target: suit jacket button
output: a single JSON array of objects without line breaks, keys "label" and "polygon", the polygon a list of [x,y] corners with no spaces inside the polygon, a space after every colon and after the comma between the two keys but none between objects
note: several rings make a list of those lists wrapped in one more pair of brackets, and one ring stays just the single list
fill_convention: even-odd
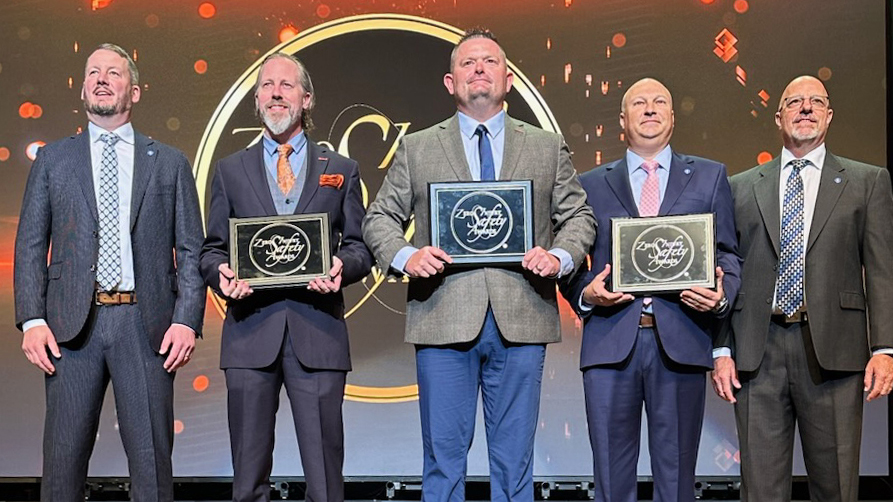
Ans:
[{"label": "suit jacket button", "polygon": [[92,233],[93,237],[98,237],[98,231],[93,231]]},{"label": "suit jacket button", "polygon": [[772,270],[775,271],[777,271],[777,265],[773,265],[773,266]]},{"label": "suit jacket button", "polygon": [[772,302],[772,298],[767,298],[766,301],[767,304],[771,304]]},{"label": "suit jacket button", "polygon": [[96,270],[96,265],[91,265],[89,270],[92,272],[95,272]]}]

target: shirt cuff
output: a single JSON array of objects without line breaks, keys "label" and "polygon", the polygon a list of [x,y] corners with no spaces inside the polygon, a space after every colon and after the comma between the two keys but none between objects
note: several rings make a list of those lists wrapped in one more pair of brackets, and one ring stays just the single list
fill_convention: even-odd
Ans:
[{"label": "shirt cuff", "polygon": [[872,356],[881,354],[893,356],[893,348],[881,348],[883,349],[879,349],[872,351]]},{"label": "shirt cuff", "polygon": [[593,310],[595,306],[589,304],[584,301],[583,296],[582,294],[579,299],[578,305],[580,310],[580,312],[589,312]]},{"label": "shirt cuff", "polygon": [[560,269],[556,278],[564,277],[571,274],[574,270],[574,264],[571,255],[566,251],[560,248],[554,248],[547,251],[560,260]]},{"label": "shirt cuff", "polygon": [[712,354],[714,359],[721,357],[731,357],[732,355],[731,348],[727,347],[718,347],[713,349],[713,353]]},{"label": "shirt cuff", "polygon": [[180,323],[172,323],[171,326],[181,326],[186,328],[192,332],[194,334],[195,334],[195,330],[191,327],[187,325]]},{"label": "shirt cuff", "polygon": [[418,249],[412,246],[405,246],[397,252],[391,264],[391,268],[392,268],[402,273],[406,273],[405,267],[409,259]]},{"label": "shirt cuff", "polygon": [[22,331],[24,332],[34,327],[41,326],[47,326],[46,320],[41,318],[33,319],[27,321],[23,323],[22,327]]}]

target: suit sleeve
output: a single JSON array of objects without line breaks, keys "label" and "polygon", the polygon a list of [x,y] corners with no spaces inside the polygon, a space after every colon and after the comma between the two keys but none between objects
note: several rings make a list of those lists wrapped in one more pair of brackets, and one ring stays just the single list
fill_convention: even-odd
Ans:
[{"label": "suit sleeve", "polygon": [[370,205],[362,227],[363,236],[382,272],[386,273],[391,269],[390,265],[399,251],[409,244],[404,236],[404,226],[409,220],[412,213],[412,202],[413,198],[406,138],[404,138],[398,147],[391,166],[374,201]]},{"label": "suit sleeve", "polygon": [[199,261],[203,234],[200,210],[195,182],[188,162],[181,153],[177,174],[177,186],[175,220],[175,252],[177,268],[178,290],[172,323],[184,324],[193,329],[197,336],[201,336],[201,329],[204,315],[205,299],[205,288],[199,270]]},{"label": "suit sleeve", "polygon": [[727,317],[731,312],[741,285],[741,266],[743,261],[739,252],[734,211],[734,203],[725,166],[721,166],[720,172],[715,186],[713,200],[713,210],[716,220],[716,241],[717,265],[721,267],[724,273],[723,284],[724,292],[729,302],[730,307],[723,313],[723,317]]},{"label": "suit sleeve", "polygon": [[210,202],[207,219],[207,234],[201,251],[200,264],[201,274],[205,284],[219,295],[224,296],[220,289],[218,268],[220,264],[229,263],[229,218],[231,214],[231,208],[224,182],[220,162],[215,167],[215,173],[212,180]]},{"label": "suit sleeve", "polygon": [[358,281],[368,274],[372,265],[372,256],[363,240],[362,229],[362,224],[365,213],[363,205],[358,165],[352,161],[346,186],[346,193],[342,203],[343,223],[340,248],[335,255],[343,262],[342,287]]},{"label": "suit sleeve", "polygon": [[595,239],[597,225],[591,209],[587,203],[585,193],[579,182],[577,174],[571,161],[569,147],[559,136],[559,143],[556,176],[553,184],[551,216],[553,227],[555,233],[552,246],[567,251],[573,260],[574,264],[574,270],[578,268],[589,251]]},{"label": "suit sleeve", "polygon": [[24,322],[33,319],[46,319],[47,257],[49,249],[52,218],[49,199],[48,162],[43,148],[39,150],[28,177],[21,209],[15,244],[14,287],[16,322],[17,328],[21,330]]},{"label": "suit sleeve", "polygon": [[865,229],[862,246],[866,297],[868,305],[869,343],[871,349],[893,347],[893,311],[890,307],[893,298],[890,287],[893,282],[893,262],[890,258],[890,251],[893,247],[893,192],[890,174],[887,169],[880,168],[877,172],[876,178],[867,203]]}]

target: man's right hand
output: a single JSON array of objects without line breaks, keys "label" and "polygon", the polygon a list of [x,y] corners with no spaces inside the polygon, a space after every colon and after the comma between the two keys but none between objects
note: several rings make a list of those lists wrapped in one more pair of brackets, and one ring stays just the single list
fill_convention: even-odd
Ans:
[{"label": "man's right hand", "polygon": [[223,263],[218,266],[220,290],[228,299],[238,300],[246,297],[254,292],[245,281],[241,281],[235,280],[235,275],[227,263]]},{"label": "man's right hand", "polygon": [[611,270],[610,264],[606,264],[604,270],[597,275],[583,290],[582,298],[585,303],[593,306],[608,307],[632,301],[635,299],[633,295],[620,292],[611,292],[606,289],[605,281]]},{"label": "man's right hand", "polygon": [[735,404],[737,401],[734,395],[735,390],[742,388],[737,373],[736,365],[733,359],[728,356],[721,356],[714,359],[714,369],[711,373],[711,380],[714,390],[719,397],[728,402]]},{"label": "man's right hand", "polygon": [[444,264],[453,262],[452,258],[445,252],[437,247],[429,246],[425,246],[413,253],[406,263],[404,272],[409,276],[413,278],[427,278],[436,275],[444,270]]},{"label": "man's right hand", "polygon": [[47,347],[54,357],[58,359],[62,357],[54,336],[48,325],[39,325],[31,328],[25,331],[23,337],[22,349],[29,361],[49,375],[54,374],[55,368],[50,359],[47,352]]}]

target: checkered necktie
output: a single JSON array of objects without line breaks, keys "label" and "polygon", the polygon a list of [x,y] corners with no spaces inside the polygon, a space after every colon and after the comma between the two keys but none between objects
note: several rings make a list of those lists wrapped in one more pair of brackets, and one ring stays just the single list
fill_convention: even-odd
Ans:
[{"label": "checkered necktie", "polygon": [[479,145],[480,167],[481,171],[480,176],[480,181],[495,181],[495,165],[490,144],[487,127],[482,124],[476,128],[475,134],[479,136]]},{"label": "checkered necktie", "polygon": [[642,187],[639,204],[639,216],[646,217],[657,216],[659,211],[660,201],[658,168],[660,167],[658,162],[653,160],[643,162],[641,167],[646,171],[647,175],[646,179]]},{"label": "checkered necktie", "polygon": [[99,246],[97,274],[97,282],[102,290],[110,291],[118,284],[121,278],[121,252],[119,220],[118,161],[115,145],[120,137],[112,133],[103,133],[99,138],[105,143],[102,153],[99,181],[99,198],[98,205],[99,227]]},{"label": "checkered necktie", "polygon": [[796,159],[790,162],[792,169],[787,181],[784,196],[781,226],[781,253],[779,267],[779,273],[776,285],[776,305],[785,315],[790,316],[799,310],[803,304],[804,260],[803,238],[804,230],[803,212],[804,200],[804,194],[803,181],[800,175],[801,170],[808,165],[809,161],[801,159]]}]

